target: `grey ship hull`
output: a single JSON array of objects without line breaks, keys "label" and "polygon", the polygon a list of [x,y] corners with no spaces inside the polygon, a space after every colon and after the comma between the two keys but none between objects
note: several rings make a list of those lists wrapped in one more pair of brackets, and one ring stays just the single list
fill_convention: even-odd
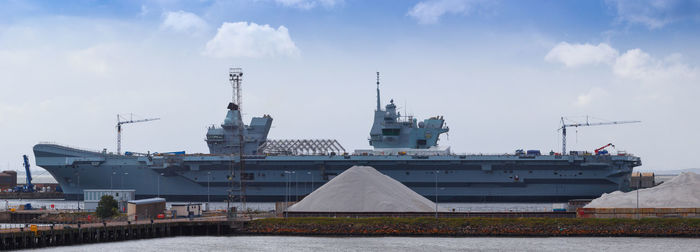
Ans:
[{"label": "grey ship hull", "polygon": [[[432,200],[437,191],[439,202],[554,202],[577,198],[596,198],[602,194],[618,190],[628,191],[630,175],[634,167],[641,165],[640,158],[633,156],[608,156],[544,155],[540,156],[512,155],[457,155],[423,156],[369,155],[325,156],[308,155],[304,156],[244,156],[244,181],[247,201],[254,202],[284,201],[287,195],[292,200],[300,199],[353,165],[371,166]],[[233,182],[237,186],[240,179],[238,156],[205,154],[157,156],[128,156],[88,151],[52,144],[39,144],[34,146],[36,164],[50,172],[59,183],[68,199],[82,199],[84,189],[136,189],[136,198],[145,198],[159,195],[171,201],[220,201],[227,198],[230,183],[227,177],[233,167],[235,176]]]}]

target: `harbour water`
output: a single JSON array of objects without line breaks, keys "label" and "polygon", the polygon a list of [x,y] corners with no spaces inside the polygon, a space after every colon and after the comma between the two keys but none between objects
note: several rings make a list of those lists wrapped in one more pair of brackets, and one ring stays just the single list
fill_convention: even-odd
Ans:
[{"label": "harbour water", "polygon": [[634,251],[638,252],[647,251],[696,251],[700,246],[700,239],[684,238],[532,238],[493,238],[489,237],[471,238],[396,237],[303,237],[281,236],[237,236],[235,237],[181,237],[143,240],[40,249],[38,251],[163,251],[558,251]]}]

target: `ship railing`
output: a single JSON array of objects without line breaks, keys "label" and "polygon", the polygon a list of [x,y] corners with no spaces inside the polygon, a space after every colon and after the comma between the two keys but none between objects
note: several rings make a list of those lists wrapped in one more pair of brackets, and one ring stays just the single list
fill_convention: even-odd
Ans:
[{"label": "ship railing", "polygon": [[92,152],[103,153],[104,149],[102,150],[98,150],[80,147],[73,146],[55,142],[47,141],[42,141],[38,143],[41,144],[46,144],[57,145],[63,147],[65,147],[81,151]]},{"label": "ship railing", "polygon": [[511,153],[452,153],[449,155],[460,156],[516,156],[515,154]]}]

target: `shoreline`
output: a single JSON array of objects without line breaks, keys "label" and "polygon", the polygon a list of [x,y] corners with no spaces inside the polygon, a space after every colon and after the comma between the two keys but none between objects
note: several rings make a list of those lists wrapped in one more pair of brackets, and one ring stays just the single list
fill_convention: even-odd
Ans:
[{"label": "shoreline", "polygon": [[253,220],[249,222],[234,235],[269,235],[292,236],[346,236],[350,237],[361,236],[373,237],[380,236],[432,237],[667,237],[700,238],[700,219],[656,219],[652,218],[636,220],[622,219],[561,219],[539,218],[444,218],[440,219],[430,218],[344,218],[311,217],[307,218],[281,218]]},{"label": "shoreline", "polygon": [[653,218],[636,220],[624,219],[540,218],[430,218],[426,217],[412,218],[381,217],[359,218],[308,217],[247,219],[227,220],[225,216],[189,219],[146,220],[137,222],[110,222],[78,224],[67,224],[5,229],[0,232],[0,249],[20,249],[61,246],[171,237],[202,236],[276,236],[341,237],[509,237],[533,238],[554,237],[655,237],[678,238],[700,238],[700,218]]}]

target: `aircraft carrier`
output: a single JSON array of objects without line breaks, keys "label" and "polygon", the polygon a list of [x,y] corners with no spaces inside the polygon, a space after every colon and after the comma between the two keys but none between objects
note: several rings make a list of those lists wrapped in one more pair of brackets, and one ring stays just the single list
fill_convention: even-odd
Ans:
[{"label": "aircraft carrier", "polygon": [[570,199],[596,198],[602,194],[618,190],[627,191],[633,167],[642,165],[640,158],[626,153],[595,153],[579,152],[542,154],[538,151],[519,151],[501,155],[455,154],[449,148],[438,146],[439,136],[450,131],[441,115],[420,121],[411,116],[402,116],[392,100],[382,109],[380,97],[379,80],[377,76],[377,105],[368,140],[373,149],[348,152],[337,141],[325,139],[307,140],[275,140],[266,138],[273,122],[272,116],[253,117],[248,125],[244,124],[240,112],[242,73],[239,69],[231,69],[229,76],[233,89],[233,100],[228,104],[225,118],[221,125],[208,127],[205,140],[210,150],[209,154],[163,153],[115,153],[104,151],[91,151],[50,143],[40,143],[33,147],[37,165],[47,170],[59,183],[68,199],[82,199],[84,189],[135,189],[136,198],[163,197],[170,201],[226,201],[270,202],[301,199],[348,168],[356,165],[371,166],[404,184],[429,199],[435,199],[436,193],[440,202],[558,202]]}]

